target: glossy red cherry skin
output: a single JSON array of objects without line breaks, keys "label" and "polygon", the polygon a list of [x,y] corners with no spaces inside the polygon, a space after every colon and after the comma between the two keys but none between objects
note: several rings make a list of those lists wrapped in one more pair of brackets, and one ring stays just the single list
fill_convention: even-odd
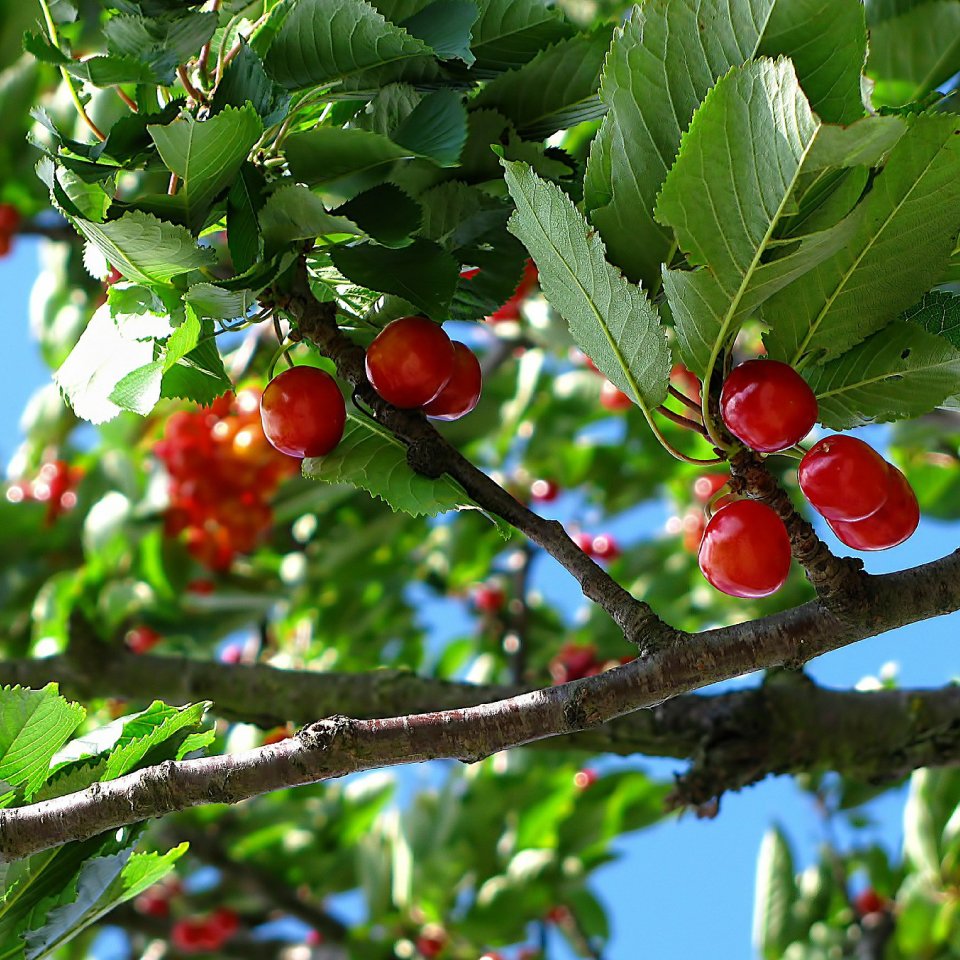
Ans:
[{"label": "glossy red cherry skin", "polygon": [[396,407],[410,409],[424,406],[434,400],[454,374],[455,354],[453,343],[439,325],[423,317],[409,316],[391,322],[377,335],[366,352],[366,374],[372,385],[382,398]]},{"label": "glossy red cherry skin", "polygon": [[476,406],[480,398],[482,387],[482,374],[479,360],[466,345],[453,340],[454,356],[453,372],[449,380],[436,397],[424,406],[424,411],[428,417],[449,421],[456,420],[471,412]]},{"label": "glossy red cherry skin", "polygon": [[817,420],[818,406],[814,393],[804,379],[791,366],[777,361],[756,359],[740,364],[729,375],[723,385],[720,402],[721,415],[725,424],[732,434],[756,451],[770,453],[790,448],[804,438]]},{"label": "glossy red cherry skin", "polygon": [[715,513],[708,523],[699,549],[698,560],[701,572],[714,587],[726,594],[742,598],[756,598],[770,595],[781,587],[789,574],[791,556],[789,539],[784,525],[779,516],[767,505],[751,500],[741,500],[730,504]]},{"label": "glossy red cherry skin", "polygon": [[845,545],[860,551],[876,551],[892,548],[906,541],[915,531],[919,523],[920,511],[916,496],[909,482],[902,472],[892,465],[888,465],[889,477],[889,493],[886,501],[881,508],[867,518],[857,521],[828,521],[832,530]]},{"label": "glossy red cherry skin", "polygon": [[14,205],[7,203],[0,203],[0,233],[8,235],[17,231],[21,221],[21,216],[18,209]]},{"label": "glossy red cherry skin", "polygon": [[317,368],[306,366],[295,366],[274,377],[264,390],[260,405],[261,420],[265,436],[276,449],[290,456],[298,458],[323,456],[333,450],[342,438],[346,415],[344,399],[336,382],[331,375]]},{"label": "glossy red cherry skin", "polygon": [[834,435],[821,440],[804,455],[798,470],[799,483],[803,493],[818,512],[829,521],[854,521],[866,518],[881,508],[887,498],[889,488],[888,465],[881,455],[863,441],[850,436]]}]

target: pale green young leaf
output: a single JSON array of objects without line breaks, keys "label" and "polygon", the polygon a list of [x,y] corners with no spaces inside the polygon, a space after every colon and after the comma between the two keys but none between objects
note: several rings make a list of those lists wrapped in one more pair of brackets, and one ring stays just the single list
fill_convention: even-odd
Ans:
[{"label": "pale green young leaf", "polygon": [[228,106],[204,122],[199,122],[189,115],[165,125],[147,127],[166,166],[181,179],[181,185],[177,195],[181,197],[188,220],[195,232],[199,231],[213,202],[218,195],[233,184],[250,150],[262,132],[262,121],[251,103],[238,108]]},{"label": "pale green young leaf", "polygon": [[526,245],[538,268],[541,287],[548,300],[567,322],[578,346],[614,384],[647,410],[661,403],[666,396],[670,365],[670,353],[657,311],[643,292],[606,261],[603,243],[562,190],[538,177],[525,163],[504,161],[505,178],[516,207],[508,228]]},{"label": "pale green young leaf", "polygon": [[210,704],[205,702],[182,707],[172,707],[156,700],[152,705],[125,724],[118,743],[111,751],[102,780],[112,780],[141,766],[158,763],[175,757],[179,746],[185,737],[197,731]]},{"label": "pale green young leaf", "polygon": [[41,690],[31,690],[17,686],[0,688],[0,806],[11,799],[6,787],[16,787],[27,799],[42,785],[48,774],[51,759],[84,718],[85,710],[78,704],[71,704],[58,694],[58,685],[50,683]]},{"label": "pale green young leaf", "polygon": [[249,289],[227,290],[213,284],[200,282],[191,286],[185,295],[185,300],[193,309],[199,317],[226,320],[233,320],[245,317],[256,304],[259,291]]},{"label": "pale green young leaf", "polygon": [[[808,273],[779,292],[763,306],[763,318],[770,328],[764,341],[771,356],[795,364],[807,353],[827,359],[840,354],[890,322],[940,280],[950,258],[960,224],[960,120],[950,115],[924,115],[914,118],[910,130],[899,139],[864,199],[848,218],[856,227],[848,243]],[[910,247],[911,256],[903,258],[904,246]]]},{"label": "pale green young leaf", "polygon": [[807,378],[817,396],[820,422],[833,429],[844,430],[872,422],[884,422],[917,417],[932,410],[949,397],[960,393],[960,351],[945,339],[906,321],[895,321],[831,362],[810,371]]},{"label": "pale green young leaf", "polygon": [[[105,303],[94,314],[74,348],[55,374],[55,379],[77,416],[96,424],[110,420],[119,414],[122,408],[113,396],[115,387],[129,375],[154,362],[154,343],[149,340],[139,340],[124,333],[113,320],[109,306]],[[152,401],[141,390],[153,390],[153,383],[140,384],[140,400],[133,401],[150,409],[159,397],[159,380]]]},{"label": "pale green young leaf", "polygon": [[611,27],[604,25],[587,34],[571,37],[543,50],[527,63],[492,80],[474,99],[473,104],[480,109],[492,109],[507,117],[522,136],[532,139],[541,139],[559,130],[600,116],[606,111],[598,96],[600,75],[611,38]]},{"label": "pale green young leaf", "polygon": [[87,240],[99,248],[109,262],[115,266],[128,279],[145,283],[165,283],[174,277],[211,264],[216,260],[214,250],[199,247],[190,232],[183,227],[162,221],[150,214],[132,211],[111,222],[97,223],[83,219],[75,219],[74,223]]},{"label": "pale green young leaf", "polygon": [[815,237],[785,257],[764,263],[776,228],[788,207],[805,156],[819,127],[789,61],[761,59],[732,70],[711,90],[683,138],[678,159],[668,175],[656,206],[657,219],[673,229],[690,264],[699,271],[665,271],[665,282],[684,362],[698,375],[707,377],[719,352],[758,303],[833,249],[832,237]]},{"label": "pale green young leaf", "polygon": [[388,21],[372,6],[364,0],[300,0],[285,19],[265,56],[265,68],[274,79],[288,89],[299,89],[332,82],[372,68],[431,53],[429,46],[400,27]]},{"label": "pale green young leaf", "polygon": [[661,284],[661,263],[670,263],[674,250],[672,233],[653,218],[654,203],[693,113],[720,75],[760,54],[797,56],[800,82],[816,110],[822,110],[823,120],[855,119],[853,104],[859,95],[859,69],[863,62],[862,8],[858,0],[795,2],[784,0],[750,0],[726,5],[696,0],[651,0],[635,10],[617,31],[604,70],[600,96],[609,110],[592,145],[584,185],[585,206],[590,220],[599,228],[612,258],[630,277],[656,290]]},{"label": "pale green young leaf", "polygon": [[459,485],[446,475],[434,480],[417,473],[407,463],[405,445],[390,433],[366,417],[350,412],[343,439],[334,451],[324,457],[303,460],[303,473],[307,478],[330,483],[347,483],[361,488],[384,501],[395,511],[415,516],[434,516],[447,511],[473,508],[472,503]]},{"label": "pale green young leaf", "polygon": [[920,99],[960,70],[960,0],[931,0],[872,25],[867,73],[874,82],[871,98],[875,106],[896,106]]}]

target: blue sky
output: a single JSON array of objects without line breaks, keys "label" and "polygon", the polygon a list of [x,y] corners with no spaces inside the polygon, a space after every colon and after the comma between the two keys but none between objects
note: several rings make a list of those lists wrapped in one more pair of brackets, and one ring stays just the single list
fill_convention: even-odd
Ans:
[{"label": "blue sky", "polygon": [[[605,960],[631,960],[643,956],[667,960],[714,956],[730,960],[745,960],[753,956],[750,940],[755,861],[763,833],[773,821],[782,824],[795,844],[800,865],[810,862],[823,838],[819,821],[809,800],[786,778],[777,778],[725,799],[718,819],[700,822],[689,816],[671,820],[620,841],[620,860],[603,868],[597,876],[597,891],[609,906],[614,936]],[[833,653],[807,666],[811,675],[822,684],[847,688],[888,661],[898,661],[903,685],[940,686],[959,671],[956,651],[957,615],[902,629]],[[12,255],[0,261],[0,286],[7,295],[7,350],[0,379],[0,456],[6,463],[19,441],[18,420],[28,396],[50,378],[27,334],[29,290],[37,271],[37,243],[32,238],[20,238]],[[869,571],[881,572],[913,565],[950,552],[960,540],[958,525],[923,521],[917,535],[902,548],[866,558]],[[871,834],[894,850],[900,845],[903,790],[891,792],[869,807],[876,824]],[[569,604],[571,592],[565,574],[548,561],[538,565],[538,587],[551,599]],[[424,610],[424,617],[440,635],[462,631],[462,605],[438,604]],[[612,765],[639,767],[666,779],[683,768],[678,761],[633,759],[609,761]],[[630,533],[635,537],[661,527],[666,513],[650,506],[632,516]],[[570,954],[558,948],[550,960],[565,960]]]}]

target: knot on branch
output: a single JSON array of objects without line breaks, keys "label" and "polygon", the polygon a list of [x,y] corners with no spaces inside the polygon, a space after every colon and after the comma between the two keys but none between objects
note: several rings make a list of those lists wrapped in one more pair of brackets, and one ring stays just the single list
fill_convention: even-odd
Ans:
[{"label": "knot on branch", "polygon": [[731,490],[735,493],[764,503],[775,511],[786,527],[794,558],[804,567],[808,580],[814,588],[821,603],[836,616],[844,621],[857,619],[867,603],[863,563],[860,559],[835,556],[817,535],[812,526],[795,508],[789,496],[758,455],[748,450],[742,450],[731,459]]},{"label": "knot on branch", "polygon": [[327,751],[332,748],[336,740],[351,731],[355,723],[353,719],[340,715],[336,715],[307,725],[298,732],[297,737],[305,748],[312,750]]},{"label": "knot on branch", "polygon": [[439,479],[446,471],[446,460],[430,438],[420,438],[412,441],[407,447],[406,456],[407,463],[415,472],[431,479]]}]

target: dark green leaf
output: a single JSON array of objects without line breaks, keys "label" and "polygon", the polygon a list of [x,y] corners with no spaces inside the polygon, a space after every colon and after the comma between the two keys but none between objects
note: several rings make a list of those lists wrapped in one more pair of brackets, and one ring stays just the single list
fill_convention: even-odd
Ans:
[{"label": "dark green leaf", "polygon": [[471,39],[471,29],[479,17],[479,10],[475,0],[436,0],[403,21],[401,25],[409,33],[426,43],[440,59],[459,59],[468,66],[472,65],[475,59],[470,49]]},{"label": "dark green leaf", "polygon": [[267,74],[261,60],[246,43],[241,41],[240,50],[225,70],[211,103],[211,114],[217,114],[227,106],[241,107],[250,102],[262,120],[265,128],[282,121],[287,112],[290,96],[273,82]]},{"label": "dark green leaf", "polygon": [[404,246],[411,241],[411,235],[420,229],[422,218],[422,211],[419,203],[399,188],[391,184],[383,184],[361,194],[333,211],[333,215],[348,218],[373,239],[384,246]]}]

